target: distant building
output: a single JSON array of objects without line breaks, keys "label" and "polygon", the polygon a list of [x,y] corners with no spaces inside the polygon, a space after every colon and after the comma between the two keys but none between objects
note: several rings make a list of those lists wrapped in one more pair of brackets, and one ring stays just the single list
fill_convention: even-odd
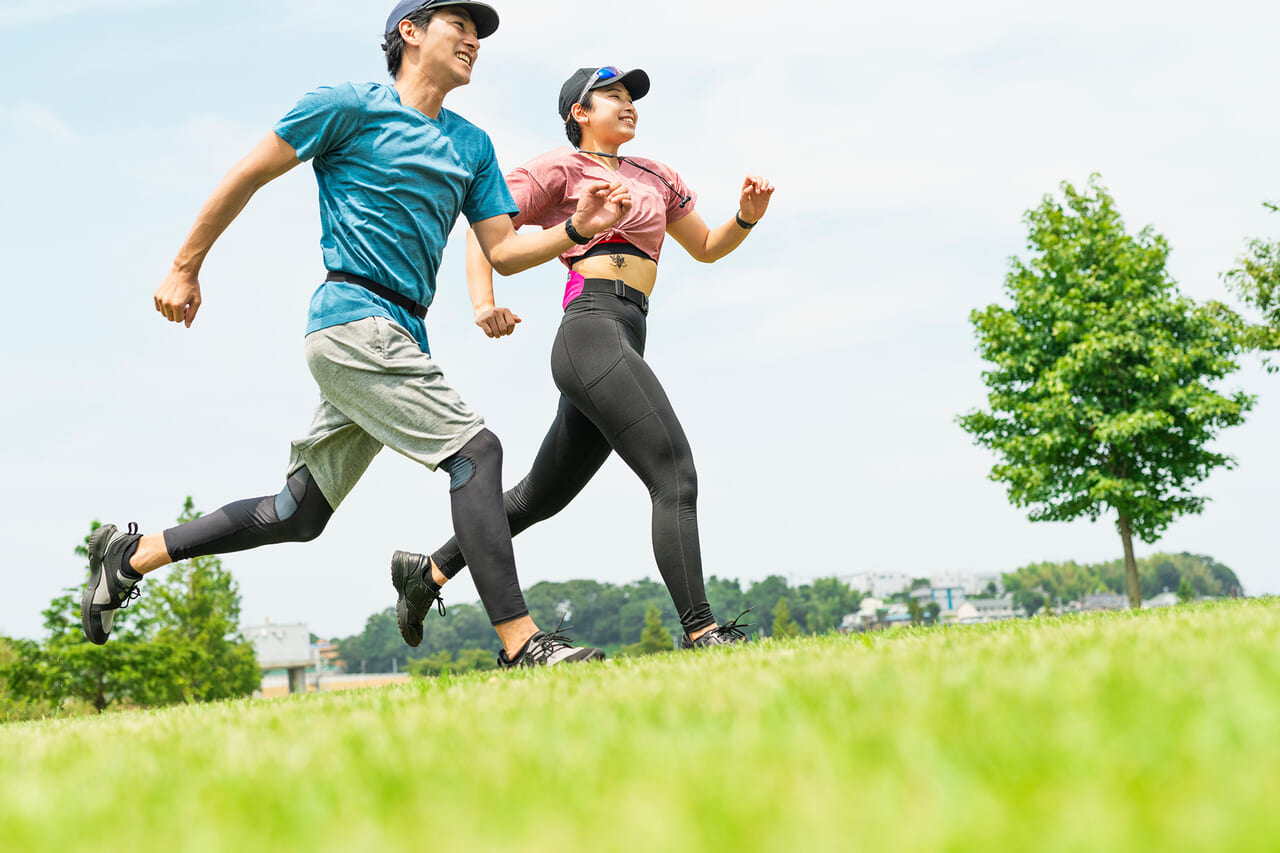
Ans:
[{"label": "distant building", "polygon": [[1081,603],[1081,610],[1118,610],[1127,609],[1129,604],[1127,596],[1113,593],[1097,593],[1087,595]]},{"label": "distant building", "polygon": [[[840,632],[864,631],[879,625],[881,620],[878,611],[887,610],[883,601],[871,596],[866,596],[861,599],[858,612],[847,614],[843,617],[839,628]],[[890,606],[900,608],[906,613],[905,607],[899,604]]]},{"label": "distant building", "polygon": [[269,697],[296,693],[361,688],[408,681],[411,677],[406,673],[366,673],[346,674],[340,669],[336,644],[327,640],[312,644],[308,625],[300,623],[284,624],[265,620],[263,624],[242,627],[242,635],[254,645],[259,665],[263,672],[260,688],[254,695]]},{"label": "distant building", "polygon": [[1177,594],[1167,590],[1141,602],[1143,608],[1157,608],[1176,606],[1179,602]]},{"label": "distant building", "polygon": [[887,612],[884,618],[885,624],[910,624],[911,618],[908,605],[899,603],[891,603],[885,609]]},{"label": "distant building", "polygon": [[950,585],[946,586],[939,586],[921,587],[911,591],[910,596],[923,604],[928,601],[936,601],[944,613],[956,610],[967,598],[965,587],[958,585]]},{"label": "distant building", "polygon": [[[901,572],[877,572],[865,571],[841,576],[839,578],[853,589],[883,599],[908,590],[914,578],[925,577],[924,573],[912,575]],[[960,588],[966,596],[979,596],[990,595],[990,587],[993,583],[999,596],[1004,592],[1002,577],[999,573],[945,572],[927,575],[931,588]]]},{"label": "distant building", "polygon": [[313,646],[317,660],[317,671],[334,671],[345,670],[345,663],[340,659],[337,643],[331,640],[320,640]]},{"label": "distant building", "polygon": [[994,584],[997,594],[1004,594],[1002,576],[997,573],[982,573],[948,572],[929,575],[930,586],[938,588],[961,588],[966,596],[985,596],[990,594],[989,587]]},{"label": "distant building", "polygon": [[268,618],[262,625],[242,627],[242,634],[253,644],[259,665],[263,672],[283,671],[286,675],[288,692],[305,692],[305,670],[315,667],[317,658],[310,641],[310,632],[307,625],[299,623],[271,623]]},{"label": "distant building", "polygon": [[1018,614],[1014,607],[1012,594],[1001,598],[969,598],[958,607],[955,616],[955,621],[961,624],[976,624],[1017,618]]},{"label": "distant building", "polygon": [[839,578],[853,589],[876,598],[883,599],[902,592],[910,585],[911,578],[904,574],[896,572],[860,572],[843,576]]},{"label": "distant building", "polygon": [[267,698],[286,695],[290,693],[344,690],[374,687],[397,683],[405,683],[412,679],[408,673],[329,673],[306,672],[304,690],[293,690],[285,674],[277,671],[264,674],[260,689],[255,695]]},{"label": "distant building", "polygon": [[843,633],[865,630],[870,623],[864,617],[862,613],[849,613],[844,616],[837,630]]}]

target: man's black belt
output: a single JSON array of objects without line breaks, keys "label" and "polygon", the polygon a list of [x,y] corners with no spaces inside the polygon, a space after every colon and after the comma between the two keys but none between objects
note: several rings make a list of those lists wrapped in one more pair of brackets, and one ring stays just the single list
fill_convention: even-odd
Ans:
[{"label": "man's black belt", "polygon": [[641,291],[631,287],[621,280],[597,278],[586,278],[583,284],[583,292],[590,293],[610,293],[636,304],[646,316],[649,308],[649,297]]},{"label": "man's black belt", "polygon": [[420,319],[424,319],[428,311],[427,307],[410,299],[402,294],[366,278],[345,272],[329,271],[326,276],[326,281],[344,282],[358,285],[404,309]]}]

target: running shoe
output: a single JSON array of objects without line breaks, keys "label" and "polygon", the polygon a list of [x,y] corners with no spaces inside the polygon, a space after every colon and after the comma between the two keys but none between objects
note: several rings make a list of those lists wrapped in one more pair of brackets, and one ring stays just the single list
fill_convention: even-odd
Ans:
[{"label": "running shoe", "polygon": [[397,550],[393,555],[391,565],[393,585],[398,593],[396,610],[398,626],[403,639],[409,646],[416,647],[422,642],[424,618],[434,603],[440,615],[445,616],[446,609],[438,586],[430,581],[430,559],[423,555]]},{"label": "running shoe", "polygon": [[90,641],[99,645],[105,644],[112,629],[116,610],[125,606],[141,594],[137,586],[142,577],[128,577],[123,572],[126,567],[124,555],[141,538],[136,524],[131,523],[127,532],[121,532],[112,524],[102,525],[91,535],[88,547],[90,566],[90,577],[82,596],[81,611],[83,630]]},{"label": "running shoe", "polygon": [[552,666],[562,663],[601,660],[606,658],[605,652],[599,648],[573,646],[571,639],[558,624],[556,629],[550,632],[539,631],[532,636],[520,653],[513,659],[508,656],[504,649],[498,653],[498,662],[501,668]]},{"label": "running shoe", "polygon": [[753,623],[741,623],[741,619],[754,608],[749,607],[729,622],[712,629],[703,634],[696,640],[691,640],[687,632],[681,635],[681,649],[706,648],[716,646],[732,645],[745,642],[749,639],[743,629],[753,627]]}]

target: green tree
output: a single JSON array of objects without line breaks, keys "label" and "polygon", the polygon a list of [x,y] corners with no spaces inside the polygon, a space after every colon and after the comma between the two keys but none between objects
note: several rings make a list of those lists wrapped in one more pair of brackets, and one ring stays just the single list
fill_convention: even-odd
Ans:
[{"label": "green tree", "polygon": [[[1079,601],[1089,594],[1104,591],[1124,593],[1127,587],[1126,567],[1123,559],[1103,563],[1084,565],[1073,562],[1030,564],[1004,576],[1005,587],[1015,595],[1015,602],[1023,605],[1030,593],[1042,593],[1054,599]],[[1230,568],[1215,561],[1212,557],[1187,553],[1173,554],[1159,552],[1136,560],[1143,597],[1149,597],[1163,590],[1176,589],[1184,578],[1188,581],[1196,595],[1217,596],[1234,596],[1242,594],[1241,582]]]},{"label": "green tree", "polygon": [[833,630],[839,626],[846,615],[857,610],[861,598],[860,594],[835,577],[817,579],[807,589],[808,605],[804,623],[810,633],[822,633]]},{"label": "green tree", "polygon": [[417,677],[434,677],[453,670],[453,656],[450,651],[442,649],[431,654],[411,660],[408,665],[408,670],[411,675]]},{"label": "green tree", "polygon": [[497,669],[498,665],[496,655],[487,649],[464,649],[459,651],[456,662],[456,670],[461,671],[469,671],[473,670],[482,671]]},{"label": "green tree", "polygon": [[906,603],[910,620],[913,625],[919,625],[923,622],[924,616],[924,611],[918,598],[914,596],[908,596]]},{"label": "green tree", "polygon": [[1164,269],[1170,247],[1148,227],[1135,237],[1127,234],[1113,200],[1094,175],[1083,193],[1064,182],[1065,205],[1050,196],[1028,214],[1030,261],[1014,258],[1004,285],[1013,307],[994,305],[971,313],[982,356],[994,366],[984,373],[991,410],[976,410],[957,418],[962,427],[1000,458],[989,476],[1006,484],[1013,504],[1029,508],[1032,521],[1063,521],[1115,512],[1124,553],[1130,605],[1138,608],[1142,599],[1131,538],[1153,543],[1178,515],[1201,512],[1206,499],[1191,491],[1217,467],[1233,467],[1234,459],[1208,449],[1220,429],[1241,423],[1255,399],[1246,393],[1220,394],[1209,386],[1235,371],[1244,340],[1239,318],[1216,303],[1201,306],[1181,296]]},{"label": "green tree", "polygon": [[1013,599],[1015,606],[1022,607],[1028,617],[1034,616],[1046,603],[1046,596],[1041,592],[1034,590],[1024,590],[1020,589],[1013,592]]},{"label": "green tree", "polygon": [[792,621],[790,614],[790,610],[785,597],[780,597],[772,613],[772,631],[771,636],[781,638],[794,637],[800,634],[799,626]]},{"label": "green tree", "polygon": [[931,601],[924,607],[924,619],[926,624],[936,624],[941,610],[941,604],[936,601]]},{"label": "green tree", "polygon": [[[1237,258],[1237,266],[1224,274],[1223,278],[1230,289],[1263,315],[1263,325],[1248,327],[1249,345],[1260,350],[1280,350],[1280,242],[1254,238],[1246,243],[1246,253]],[[1280,205],[1266,201],[1265,206],[1273,212],[1280,212]],[[1274,371],[1280,368],[1269,364],[1267,370]]]},{"label": "green tree", "polygon": [[1177,596],[1180,603],[1186,603],[1192,601],[1195,597],[1195,592],[1189,580],[1184,576],[1180,581],[1177,588]]},{"label": "green tree", "polygon": [[16,640],[0,636],[0,723],[41,718],[55,715],[60,709],[45,696],[41,683],[42,654],[38,644],[29,640]]},{"label": "green tree", "polygon": [[[776,601],[788,595],[790,591],[786,579],[778,575],[772,575],[752,584],[746,598],[747,603],[759,604],[762,608],[767,606],[768,601]],[[759,627],[762,635],[773,636],[772,617],[772,612],[763,610],[758,611],[761,623]]]},{"label": "green tree", "polygon": [[[153,690],[150,679],[164,677],[165,665],[147,654],[146,636],[151,627],[146,613],[136,606],[126,606],[116,611],[109,643],[101,646],[91,643],[83,633],[80,609],[82,586],[65,589],[42,613],[47,636],[40,649],[37,694],[57,708],[73,712],[77,707],[101,711],[113,704],[149,704]],[[89,538],[102,525],[96,520],[74,552],[87,561]],[[90,570],[86,561],[84,572],[87,581]]]},{"label": "green tree", "polygon": [[749,602],[737,580],[723,580],[713,575],[706,579],[705,587],[708,601],[714,614],[723,622],[734,618],[748,608]]},{"label": "green tree", "polygon": [[640,652],[645,655],[663,651],[670,651],[675,647],[672,635],[663,624],[662,618],[659,608],[655,605],[651,604],[645,615],[645,626],[641,634],[640,643]]},{"label": "green tree", "polygon": [[[367,618],[363,633],[337,640],[339,657],[344,663],[348,672],[355,673],[392,672],[393,660],[399,660],[406,657],[406,647],[398,629],[394,605]],[[427,623],[437,622],[428,614]]]},{"label": "green tree", "polygon": [[[239,635],[239,594],[233,579],[216,558],[207,557],[174,565],[163,579],[149,578],[139,601],[116,611],[109,643],[94,646],[83,634],[80,613],[81,587],[67,588],[43,613],[48,637],[41,648],[39,670],[40,696],[63,710],[81,705],[101,711],[114,704],[131,706],[214,700],[251,694],[261,680],[252,645]],[[87,560],[89,538],[100,525],[96,520],[75,553]],[[198,516],[189,497],[178,520],[182,522]]]},{"label": "green tree", "polygon": [[[161,580],[148,580],[145,598],[139,604],[149,618],[151,654],[165,663],[166,676],[154,681],[149,703],[210,701],[249,695],[260,685],[261,675],[252,644],[240,634],[240,597],[237,584],[217,556],[204,556],[174,564]],[[199,518],[192,499],[188,497],[177,520],[181,524]]]}]

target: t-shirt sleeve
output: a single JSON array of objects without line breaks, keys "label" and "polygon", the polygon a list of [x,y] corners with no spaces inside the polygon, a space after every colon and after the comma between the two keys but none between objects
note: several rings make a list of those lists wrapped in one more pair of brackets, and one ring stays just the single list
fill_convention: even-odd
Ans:
[{"label": "t-shirt sleeve", "polygon": [[483,134],[474,176],[463,203],[463,213],[471,224],[504,214],[514,215],[518,210],[501,172],[492,143],[487,134]]},{"label": "t-shirt sleeve", "polygon": [[550,193],[539,179],[527,167],[519,167],[508,174],[506,182],[520,212],[513,219],[513,225],[517,228],[530,224],[547,227],[560,221],[555,212]]},{"label": "t-shirt sleeve", "polygon": [[[667,211],[667,224],[673,223],[685,217],[694,210],[697,200],[697,194],[691,190],[674,170],[667,168],[670,181],[677,193],[668,192]],[[688,201],[682,208],[681,203],[687,195]]]},{"label": "t-shirt sleeve", "polygon": [[360,105],[356,93],[349,83],[334,87],[321,87],[306,94],[298,102],[274,127],[274,132],[294,149],[298,158],[305,161],[337,148],[357,130]]}]

